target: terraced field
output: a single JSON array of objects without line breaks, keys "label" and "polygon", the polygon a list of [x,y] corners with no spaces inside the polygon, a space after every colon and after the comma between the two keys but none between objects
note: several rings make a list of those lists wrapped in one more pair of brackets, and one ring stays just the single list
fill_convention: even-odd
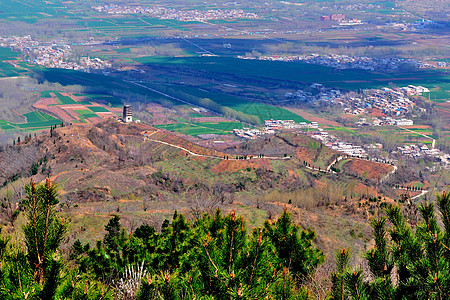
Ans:
[{"label": "terraced field", "polygon": [[7,122],[3,120],[0,120],[0,129],[5,130],[12,130],[16,129],[24,131],[29,131],[40,130],[48,128],[57,124],[59,124],[62,122],[60,120],[42,112],[38,111],[32,111],[34,112],[27,113],[23,115],[27,121],[26,123],[15,123]]}]

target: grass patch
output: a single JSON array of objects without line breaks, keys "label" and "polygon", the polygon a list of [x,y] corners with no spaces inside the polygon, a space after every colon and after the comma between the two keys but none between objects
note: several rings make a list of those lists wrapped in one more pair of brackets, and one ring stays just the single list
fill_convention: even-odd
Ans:
[{"label": "grass patch", "polygon": [[98,115],[96,115],[93,111],[89,110],[74,110],[79,114],[80,120],[82,116],[84,119],[85,117],[85,119],[93,117],[98,117]]},{"label": "grass patch", "polygon": [[6,131],[6,130],[10,130],[15,129],[15,126],[13,125],[10,124],[12,123],[2,120],[0,120],[0,129]]},{"label": "grass patch", "polygon": [[0,120],[0,129],[5,130],[9,130],[18,129],[26,131],[31,130],[36,130],[45,129],[55,125],[60,124],[61,121],[47,114],[43,113],[39,111],[34,111],[23,115],[27,121],[26,123],[14,123],[3,121],[5,120]]},{"label": "grass patch", "polygon": [[91,109],[90,110],[97,113],[98,112],[108,112],[110,111],[105,108],[100,106],[91,106],[87,108]]},{"label": "grass patch", "polygon": [[70,97],[68,96],[63,96],[61,93],[57,92],[53,92],[57,97],[57,99],[58,103],[63,104],[78,104],[78,102],[77,102]]},{"label": "grass patch", "polygon": [[189,123],[181,122],[179,123],[168,124],[162,125],[157,125],[154,127],[160,128],[171,131],[175,131],[184,134],[194,136],[205,134],[214,134],[223,135],[230,134],[233,129],[237,128],[242,129],[242,124],[238,122],[231,122],[209,123]]}]

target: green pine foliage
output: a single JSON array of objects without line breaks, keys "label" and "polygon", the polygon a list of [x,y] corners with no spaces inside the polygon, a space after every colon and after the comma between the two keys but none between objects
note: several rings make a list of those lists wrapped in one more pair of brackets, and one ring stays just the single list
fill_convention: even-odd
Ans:
[{"label": "green pine foliage", "polygon": [[366,253],[366,258],[372,280],[365,280],[361,270],[352,271],[348,265],[348,252],[344,249],[337,257],[337,268],[332,277],[333,286],[331,299],[450,299],[450,201],[449,194],[445,192],[435,197],[440,217],[439,219],[433,203],[420,204],[419,209],[422,219],[415,228],[411,227],[403,215],[399,206],[391,206],[386,208],[386,217],[380,217],[372,220],[373,234],[375,244],[374,248]]},{"label": "green pine foliage", "polygon": [[[249,235],[244,219],[233,213],[224,216],[219,209],[214,215],[206,214],[191,223],[183,215],[175,212],[171,222],[165,221],[159,234],[148,225],[143,225],[130,235],[120,230],[119,218],[115,215],[106,226],[107,234],[103,242],[98,242],[96,247],[89,249],[77,242],[73,246],[72,255],[83,272],[94,275],[96,279],[108,284],[113,283],[128,266],[143,262],[148,271],[142,280],[139,291],[136,291],[137,299],[255,299],[307,299],[307,293],[302,286],[301,276],[313,273],[315,269],[323,260],[323,253],[312,245],[314,232],[301,230],[293,224],[291,216],[287,211],[273,224],[268,223],[262,228],[255,228]],[[280,254],[284,248],[284,255]]]},{"label": "green pine foliage", "polygon": [[25,239],[28,252],[28,258],[31,266],[34,270],[35,275],[35,279],[41,283],[44,283],[47,271],[47,267],[49,267],[49,272],[53,272],[52,267],[55,267],[52,259],[48,257],[57,250],[62,240],[67,229],[67,225],[65,224],[63,219],[58,217],[54,208],[58,203],[57,187],[51,183],[49,176],[45,185],[36,185],[34,181],[26,187],[27,198],[23,202],[24,208],[27,212],[28,221],[23,230],[25,235]]},{"label": "green pine foliage", "polygon": [[12,245],[8,248],[9,238],[0,238],[0,299],[10,300],[19,299],[112,299],[112,292],[103,284],[85,273],[79,274],[76,269],[70,269],[58,250],[67,230],[67,223],[56,213],[56,206],[59,202],[57,188],[48,177],[45,184],[37,184],[33,181],[25,187],[26,197],[22,204],[28,221],[23,228],[26,249]]},{"label": "green pine foliage", "polygon": [[298,280],[302,281],[304,280],[314,273],[316,266],[324,262],[324,256],[322,252],[314,246],[312,242],[316,236],[314,230],[302,230],[292,222],[291,214],[290,214],[285,211],[276,222],[271,225],[267,220],[264,225],[267,234],[274,245],[278,254],[284,265],[288,267],[290,271],[296,276]]}]

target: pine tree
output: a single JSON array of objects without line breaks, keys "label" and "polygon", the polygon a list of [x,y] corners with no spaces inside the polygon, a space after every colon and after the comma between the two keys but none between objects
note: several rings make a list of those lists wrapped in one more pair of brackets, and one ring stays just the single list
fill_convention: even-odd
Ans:
[{"label": "pine tree", "polygon": [[312,242],[315,237],[315,232],[311,230],[300,230],[300,228],[292,222],[292,215],[285,209],[283,213],[273,225],[270,222],[266,221],[264,225],[265,229],[265,235],[268,236],[275,247],[283,265],[287,266],[292,273],[301,281],[305,280],[310,275],[314,273],[316,267],[324,261],[324,257],[323,252],[315,247]]},{"label": "pine tree", "polygon": [[120,217],[116,215],[114,215],[109,221],[107,225],[105,226],[106,234],[104,237],[104,243],[107,248],[112,251],[118,252],[119,248],[118,247],[117,238],[119,237],[120,233]]},{"label": "pine tree", "polygon": [[[436,201],[441,217],[443,229],[440,225],[432,203],[420,204],[419,209],[422,219],[415,228],[411,227],[403,215],[399,206],[392,205],[385,210],[388,219],[381,217],[372,221],[373,232],[375,241],[375,248],[367,252],[366,257],[373,279],[364,283],[360,270],[353,271],[342,267],[339,259],[336,273],[333,277],[333,299],[448,299],[450,294],[450,201],[448,193],[444,192],[436,197]],[[392,225],[387,231],[387,219]],[[342,286],[342,274],[345,279]]]},{"label": "pine tree", "polygon": [[45,185],[41,184],[37,185],[33,180],[31,184],[26,186],[26,198],[23,203],[24,207],[27,212],[28,223],[24,226],[25,241],[28,252],[28,258],[30,265],[35,271],[35,278],[41,285],[45,281],[48,263],[52,266],[51,256],[58,248],[67,230],[67,225],[62,218],[58,217],[55,207],[59,202],[58,197],[57,186],[51,183],[50,177],[47,177]]},{"label": "pine tree", "polygon": [[336,254],[336,271],[332,274],[331,278],[332,284],[332,289],[331,298],[334,300],[342,300],[347,299],[347,293],[345,287],[345,276],[348,272],[349,266],[350,253],[347,249],[343,249]]}]

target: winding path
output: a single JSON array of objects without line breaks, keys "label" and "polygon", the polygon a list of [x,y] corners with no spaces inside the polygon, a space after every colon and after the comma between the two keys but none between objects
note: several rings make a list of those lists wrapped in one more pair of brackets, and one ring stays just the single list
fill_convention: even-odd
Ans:
[{"label": "winding path", "polygon": [[[146,142],[147,141],[154,142],[162,144],[176,148],[185,151],[190,154],[194,156],[200,157],[204,157],[223,160],[246,160],[257,159],[261,157],[249,155],[244,159],[228,158],[228,159],[223,157],[210,155],[196,153],[186,148],[173,144],[158,140],[148,138],[150,136],[158,132],[160,130],[153,132],[147,136]],[[272,160],[288,160],[292,158],[290,156],[284,157],[269,157],[265,156],[261,158]]]},{"label": "winding path", "polygon": [[[413,200],[418,198],[428,193],[431,190],[422,190],[421,193],[415,196],[410,198],[410,200]],[[402,190],[409,191],[411,190],[405,189],[407,188],[397,187],[393,187],[393,189]]]}]

